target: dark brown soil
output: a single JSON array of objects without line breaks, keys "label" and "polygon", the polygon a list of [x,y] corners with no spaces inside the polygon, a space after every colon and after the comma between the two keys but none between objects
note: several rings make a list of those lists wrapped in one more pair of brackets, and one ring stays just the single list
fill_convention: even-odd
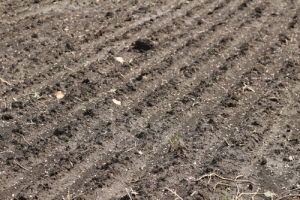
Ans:
[{"label": "dark brown soil", "polygon": [[[75,199],[79,200],[138,199],[213,199],[272,199],[265,196],[273,195],[273,199],[298,199],[300,194],[300,4],[298,0],[283,1],[279,0],[116,0],[7,0],[0,3],[0,48],[0,110],[0,199],[28,200],[33,199]],[[56,94],[60,90],[65,96],[59,99]]]}]

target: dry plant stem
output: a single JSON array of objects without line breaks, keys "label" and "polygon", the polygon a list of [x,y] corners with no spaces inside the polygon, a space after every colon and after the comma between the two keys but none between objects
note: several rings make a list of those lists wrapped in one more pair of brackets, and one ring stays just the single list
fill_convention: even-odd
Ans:
[{"label": "dry plant stem", "polygon": [[26,143],[30,146],[32,145],[26,140],[26,139],[23,135],[21,135]]},{"label": "dry plant stem", "polygon": [[14,153],[14,152],[10,150],[8,150],[0,152],[0,154],[5,153]]},{"label": "dry plant stem", "polygon": [[192,195],[196,194],[197,191],[195,191],[189,196],[194,196]]},{"label": "dry plant stem", "polygon": [[71,200],[70,189],[69,187],[68,189],[67,200]]},{"label": "dry plant stem", "polygon": [[172,193],[181,200],[182,200],[184,199],[180,197],[176,192],[177,191],[174,191],[166,187],[164,188]]},{"label": "dry plant stem", "polygon": [[259,193],[257,192],[261,189],[259,188],[258,188],[255,193],[241,193],[237,195],[237,199],[242,197],[244,195],[252,195],[251,199],[255,199],[253,198],[257,195],[263,195],[263,193]]},{"label": "dry plant stem", "polygon": [[127,152],[131,151],[135,149],[135,147],[132,147],[128,149],[124,152]]},{"label": "dry plant stem", "polygon": [[73,197],[71,198],[74,199],[82,195],[84,193],[81,193],[77,195]]},{"label": "dry plant stem", "polygon": [[23,169],[27,171],[31,171],[20,164],[16,161],[14,160],[13,162],[17,165]]},{"label": "dry plant stem", "polygon": [[240,189],[238,184],[235,182],[237,190],[236,197],[237,200],[239,198],[237,197],[240,193]]},{"label": "dry plant stem", "polygon": [[248,90],[254,92],[255,92],[253,88],[249,86],[244,83],[244,85],[242,89],[244,93],[246,91],[244,90]]},{"label": "dry plant stem", "polygon": [[132,198],[130,194],[127,189],[126,187],[125,189],[130,199],[131,200],[132,200]]},{"label": "dry plant stem", "polygon": [[72,97],[75,99],[79,101],[84,102],[82,100],[77,97]]},{"label": "dry plant stem", "polygon": [[[259,189],[254,193],[240,193],[240,189],[238,183],[248,182],[251,183],[251,181],[247,180],[238,180],[238,178],[243,177],[240,175],[238,176],[234,179],[226,178],[214,173],[210,173],[212,174],[208,174],[204,175],[194,181],[198,181],[206,177],[208,177],[209,178],[208,183],[209,185],[212,176],[215,176],[223,180],[234,182],[236,186],[237,190],[236,197],[233,199],[238,200],[243,195],[253,195],[252,198],[253,199],[256,194],[257,196]],[[225,183],[219,182],[214,186],[214,190],[216,190],[217,185],[221,185],[232,186],[230,185]]]},{"label": "dry plant stem", "polygon": [[[66,197],[66,200],[72,200],[82,195],[84,193],[77,194],[79,195],[74,196],[70,194],[70,188],[68,188],[68,193]],[[63,199],[65,199],[64,196]]]},{"label": "dry plant stem", "polygon": [[0,82],[6,83],[7,85],[12,86],[12,84],[2,78],[0,78]]},{"label": "dry plant stem", "polygon": [[139,179],[131,181],[131,183],[134,183],[144,180],[148,179],[146,178],[143,178]]},{"label": "dry plant stem", "polygon": [[208,174],[204,175],[194,181],[199,181],[204,178],[206,177],[210,177],[209,178],[208,184],[210,181],[212,176],[215,176],[221,179],[230,181],[235,182],[251,182],[247,180],[238,180],[237,178],[241,177],[239,176],[235,179],[226,178],[214,173],[210,173],[212,174]]},{"label": "dry plant stem", "polygon": [[231,145],[225,137],[224,140],[229,147],[233,146],[232,143]]},{"label": "dry plant stem", "polygon": [[140,193],[138,193],[131,188],[131,194],[138,195]]},{"label": "dry plant stem", "polygon": [[136,144],[132,147],[126,150],[125,152],[128,152],[135,149],[137,145],[136,141],[135,143]]},{"label": "dry plant stem", "polygon": [[276,200],[280,200],[290,197],[300,197],[300,194],[289,194],[291,195],[287,195],[276,199]]},{"label": "dry plant stem", "polygon": [[290,190],[288,190],[280,194],[281,195],[285,194],[286,193],[290,193],[297,190],[300,190],[300,187]]},{"label": "dry plant stem", "polygon": [[215,191],[217,186],[220,185],[228,186],[231,187],[231,185],[221,182],[220,182],[216,183],[216,185],[214,187],[214,191]]}]

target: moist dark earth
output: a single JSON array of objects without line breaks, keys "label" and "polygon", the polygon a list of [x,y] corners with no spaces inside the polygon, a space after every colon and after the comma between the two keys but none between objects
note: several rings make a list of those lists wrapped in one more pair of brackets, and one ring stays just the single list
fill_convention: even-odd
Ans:
[{"label": "moist dark earth", "polygon": [[122,0],[87,0],[83,1],[51,0],[1,0],[0,5],[0,81],[0,199],[9,200],[49,199],[110,200],[160,199],[165,200],[182,199],[186,200],[199,199],[300,199],[300,4],[299,0]]}]

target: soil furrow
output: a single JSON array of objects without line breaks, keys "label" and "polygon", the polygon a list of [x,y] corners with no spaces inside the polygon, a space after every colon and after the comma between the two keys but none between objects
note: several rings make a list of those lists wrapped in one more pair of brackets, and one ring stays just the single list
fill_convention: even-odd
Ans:
[{"label": "soil furrow", "polygon": [[[280,141],[280,136],[275,136],[276,130],[271,130],[278,121],[285,121],[281,114],[285,106],[290,107],[289,102],[285,100],[291,93],[285,90],[285,88],[293,88],[294,86],[288,84],[282,87],[280,86],[284,84],[284,73],[288,74],[287,71],[293,71],[297,74],[299,63],[297,63],[297,56],[290,56],[286,59],[281,57],[281,51],[275,50],[274,49],[278,49],[278,46],[282,47],[283,45],[278,42],[274,48],[267,51],[267,55],[272,55],[272,60],[263,67],[273,76],[270,79],[264,78],[259,74],[252,73],[244,77],[245,81],[249,81],[256,94],[261,94],[260,97],[253,98],[252,95],[244,95],[239,99],[241,110],[227,120],[231,126],[226,128],[221,127],[220,132],[227,133],[229,137],[228,141],[233,144],[241,144],[240,150],[244,153],[240,157],[241,166],[244,159],[252,166],[250,171],[246,171],[245,167],[240,170],[242,173],[254,179],[257,184],[263,185],[265,179],[256,178],[262,170],[272,170],[272,167],[265,167],[264,164],[258,165],[255,163],[260,163],[265,155],[266,145],[272,146],[273,142]],[[278,193],[283,190],[275,187],[279,183],[287,185],[296,184],[297,180],[294,179],[294,174],[290,172],[287,168],[292,168],[292,166],[289,167],[282,165],[277,166],[281,173],[266,177],[270,181],[267,187],[261,189],[271,189]],[[283,50],[287,52],[293,52],[294,47],[298,45],[290,43],[285,45]],[[287,33],[286,36],[294,39],[298,37],[297,34],[293,34]],[[249,159],[246,158],[249,152],[255,152],[255,156]],[[272,113],[273,118],[265,120],[266,113]],[[293,74],[289,77],[295,77]],[[242,137],[238,136],[243,133]],[[219,157],[218,153],[215,157]],[[226,160],[226,156],[223,156]],[[287,177],[284,179],[281,177]]]},{"label": "soil furrow", "polygon": [[[31,87],[26,86],[25,91],[25,93],[30,93],[33,91],[39,93],[41,87],[39,79],[44,79],[44,76],[39,75],[42,73],[51,75],[51,79],[49,80],[55,79],[58,81],[63,81],[60,79],[68,74],[69,74],[63,67],[59,67],[60,65],[64,66],[64,62],[60,64],[56,63],[57,67],[53,66],[54,72],[54,73],[45,72],[44,73],[42,69],[39,74],[32,77],[28,77],[28,79],[24,82],[31,85],[32,79],[34,80],[33,85],[29,86]],[[79,70],[83,70],[89,65],[85,62],[86,60],[85,59],[84,63],[78,64],[74,63],[77,67],[72,68],[72,73]],[[110,38],[122,37],[122,34],[128,30],[128,28],[124,28],[110,36]],[[139,20],[137,24],[133,25],[130,30],[134,30],[135,26],[140,25],[141,25],[147,21],[146,19],[142,20]],[[99,60],[107,58],[107,54],[103,54],[102,52],[96,60],[96,62],[99,62]],[[190,5],[189,7],[184,10],[180,10],[179,14],[182,13],[186,12],[194,8]],[[168,22],[170,22],[170,20],[162,20],[160,23],[160,27]],[[127,48],[125,44],[123,45],[118,47],[121,51],[125,50]],[[111,49],[110,44],[106,51],[104,49],[100,52],[104,51],[109,52]],[[13,96],[6,93],[10,91],[11,90],[6,90],[8,91],[3,93],[8,96]],[[97,42],[97,43],[106,41],[108,39],[103,39]],[[131,44],[134,40],[135,39],[131,40],[132,41],[128,42],[127,46]],[[21,85],[17,85],[14,87],[22,87],[22,83]],[[154,24],[153,28],[159,25],[159,24]],[[172,19],[178,17],[177,15],[173,16]],[[49,83],[46,83],[42,85],[49,85]],[[151,26],[149,30],[149,28],[146,30],[151,31]],[[13,98],[17,98],[21,95],[19,95],[18,96]],[[82,67],[83,64],[86,67]],[[148,32],[146,31],[145,35]],[[89,64],[92,65],[92,63]]]},{"label": "soil furrow", "polygon": [[[85,24],[89,21],[85,16],[90,12],[95,15],[95,18],[100,21],[104,18],[106,23],[110,24],[114,18],[105,18],[105,14],[110,7],[111,6],[107,5],[96,13],[95,9],[86,9],[84,13],[79,13],[81,15],[72,16],[70,20],[70,13],[71,9],[64,8],[65,12],[59,14],[57,13],[51,13],[51,15],[46,15],[42,14],[35,16],[28,16],[23,18],[21,22],[25,24],[30,22],[31,26],[24,27],[22,26],[13,28],[16,30],[11,33],[4,29],[3,28],[1,34],[3,37],[3,41],[0,42],[1,45],[8,43],[14,43],[17,37],[18,41],[29,39],[24,36],[35,34],[40,29],[45,31],[40,32],[38,36],[43,38],[52,34],[45,30],[47,26],[51,26],[55,30],[61,29],[62,30],[67,28],[69,29],[74,27],[78,29],[72,33],[76,36],[79,34],[84,34],[84,32],[77,27],[75,22]],[[54,7],[59,7],[62,5],[51,5]],[[66,31],[62,34],[64,35],[70,34]],[[60,23],[54,22],[57,20],[61,20]],[[102,19],[99,15],[100,12],[103,16]],[[10,21],[10,23],[18,23],[14,21]],[[18,29],[21,30],[23,29],[23,32],[17,31]],[[44,9],[43,7],[39,10]],[[55,36],[53,33],[52,37]],[[49,8],[44,8],[47,10]]]},{"label": "soil furrow", "polygon": [[31,142],[30,139],[29,141]]},{"label": "soil furrow", "polygon": [[[254,52],[257,52],[257,56],[259,56],[262,51],[263,53],[266,48],[262,49],[259,48],[259,45],[257,49],[255,50],[258,50]],[[274,40],[270,41],[273,43],[274,43]],[[171,132],[173,131],[163,130],[166,131]],[[242,71],[245,73],[248,73],[244,71]],[[196,119],[197,119],[197,117],[193,117]],[[207,106],[210,107],[211,107],[211,105]],[[253,64],[255,63],[254,61]],[[212,104],[214,104],[213,102]],[[184,116],[183,118],[185,118]],[[276,34],[276,31],[275,32]],[[258,51],[259,50],[261,51]]]},{"label": "soil furrow", "polygon": [[[286,195],[288,191],[296,192],[300,159],[297,153],[300,139],[299,130],[300,62],[299,52],[300,8],[295,1],[212,0],[194,1],[129,0],[125,1],[114,0],[54,1],[42,0],[26,1],[14,0],[0,3],[1,24],[0,79],[1,90],[0,106],[1,110],[0,149],[0,183],[0,199],[174,199],[177,194],[183,199],[219,199],[224,197],[224,192],[228,193],[228,199],[247,199],[249,193],[260,192],[251,196],[257,199],[265,199],[264,191],[276,192],[276,199]],[[240,184],[214,176],[195,181],[199,177],[212,172],[231,179],[241,175],[252,182]],[[63,99],[57,99],[55,94],[58,90],[64,93]],[[126,61],[122,64],[116,61],[114,57],[122,57]],[[48,10],[53,5],[60,9]]]},{"label": "soil furrow", "polygon": [[[219,106],[223,105],[230,107],[230,109],[235,109],[235,105],[221,103],[221,105],[217,104],[216,102],[220,101],[220,98],[215,97],[208,92],[213,86],[213,92],[217,89],[216,95],[220,95],[221,99],[228,95],[225,99],[230,97],[231,94],[236,90],[241,91],[242,88],[247,91],[251,90],[252,87],[256,89],[258,89],[248,84],[246,80],[242,81],[233,77],[233,74],[238,77],[244,78],[243,76],[257,70],[255,64],[260,63],[260,56],[265,54],[266,52],[271,51],[278,45],[278,39],[281,34],[281,30],[273,31],[269,31],[271,36],[268,36],[271,40],[268,39],[268,44],[266,45],[264,40],[258,41],[262,44],[263,48],[258,45],[253,45],[246,51],[246,55],[239,60],[234,56],[237,54],[231,54],[228,58],[234,57],[234,59],[226,64],[224,65],[234,66],[238,66],[235,73],[226,70],[226,77],[221,77],[225,75],[220,72],[219,77],[222,81],[214,80],[214,75],[210,76],[211,80],[207,79],[203,79],[204,83],[200,83],[199,87],[195,87],[194,90],[187,95],[191,99],[192,97],[201,98],[204,93],[211,98],[206,97],[204,102],[200,101],[198,105],[203,103],[208,104],[208,108],[212,106],[210,104]],[[194,118],[195,120],[199,118],[194,116],[193,117],[192,113],[186,113],[187,116],[183,115],[179,113],[180,116],[186,119]],[[191,107],[192,104],[190,103],[188,108],[185,109],[189,110],[194,110],[194,114],[196,114],[198,109],[196,110]],[[223,81],[227,82],[227,87],[220,87],[219,84],[223,86]],[[186,97],[178,99],[178,102],[183,102]],[[271,70],[275,70],[276,68],[271,69],[267,68],[271,75]],[[233,90],[228,90],[227,88],[232,87],[235,86]],[[184,125],[182,129],[189,130]],[[289,47],[285,45],[283,46],[286,50]],[[161,120],[165,117],[163,116],[159,121],[163,124]],[[176,108],[171,105],[172,109],[176,110]],[[174,130],[179,128],[175,125]],[[176,102],[174,105],[180,107]],[[202,90],[198,91],[200,86]],[[228,80],[224,80],[223,78],[230,79]],[[192,122],[190,124],[198,124]],[[250,56],[247,56],[248,51]],[[171,131],[168,129],[169,132],[175,132]],[[245,85],[242,85],[243,81]],[[252,104],[249,101],[248,104]],[[235,113],[233,110],[231,113]],[[201,110],[203,110],[201,107],[200,105]],[[198,92],[197,96],[196,92]],[[163,125],[160,126],[163,127]]]},{"label": "soil furrow", "polygon": [[[275,73],[275,78],[287,67],[282,63],[287,62],[280,57],[281,52],[277,52],[276,60],[265,66],[268,70],[270,74],[256,82],[255,85],[249,85],[253,87],[256,93],[255,98],[251,97],[251,92],[247,88],[245,94],[240,97],[238,106],[226,108],[225,107],[224,102],[219,104],[214,101],[211,102],[207,105],[200,108],[201,114],[195,114],[188,117],[188,119],[194,119],[182,124],[182,128],[178,127],[177,129],[179,133],[184,133],[182,137],[188,138],[197,135],[193,128],[195,128],[195,123],[197,126],[201,125],[202,127],[197,127],[198,131],[204,131],[205,135],[209,135],[200,143],[192,144],[198,146],[199,149],[203,149],[205,146],[204,150],[201,150],[205,156],[193,159],[196,161],[209,165],[209,163],[215,163],[212,166],[220,170],[227,170],[222,168],[222,164],[231,165],[235,166],[237,161],[231,162],[230,164],[230,154],[224,155],[220,149],[226,147],[225,141],[222,139],[231,135],[230,143],[237,146],[235,138],[240,135],[242,130],[235,131],[237,127],[242,127],[242,125],[248,118],[244,116],[250,116],[258,111],[246,105],[255,105],[259,104],[259,99],[262,98],[272,85],[268,80],[270,76]],[[242,94],[242,84],[246,82],[250,73],[245,73],[240,81],[228,94],[232,94],[237,91]],[[220,123],[223,114],[227,114],[226,121],[224,121],[224,125],[215,127],[214,123]],[[251,145],[246,144],[242,154],[243,155],[248,151],[252,149],[256,149],[259,144],[248,149]],[[222,108],[231,110],[228,112],[220,111],[217,113],[212,111],[221,106]],[[268,49],[267,52],[272,52],[274,47],[278,46],[278,42],[275,42],[275,45]],[[249,135],[247,136],[244,129],[243,136],[245,137],[244,141],[249,141]],[[195,138],[189,139],[192,140],[199,141],[199,136],[203,138],[203,134],[201,134]],[[290,48],[289,45],[285,45],[283,50],[287,52]],[[210,144],[211,140],[220,141],[219,143]],[[243,165],[243,156],[239,159],[240,165]],[[173,132],[169,130],[162,129],[161,132]],[[247,121],[249,127],[253,121]],[[206,121],[213,120],[212,124],[206,122]],[[189,130],[193,132],[189,134],[186,134]],[[210,152],[209,148],[213,149],[213,152]],[[222,100],[228,100],[228,97]],[[226,167],[228,172],[230,168]],[[279,66],[283,66],[281,70]],[[238,114],[235,110],[239,110]],[[218,151],[215,155],[214,151]],[[161,163],[157,163],[158,167]],[[236,172],[236,175],[241,173]],[[275,123],[273,121],[269,124]],[[260,85],[263,89],[259,88]],[[199,122],[198,119],[202,119]],[[213,125],[213,128],[209,127]],[[268,126],[264,126],[266,129]],[[200,176],[204,174],[199,174]],[[232,134],[235,133],[235,136]]]},{"label": "soil furrow", "polygon": [[[291,188],[297,183],[297,179],[293,178],[295,174],[289,171],[295,167],[285,165],[284,163],[276,165],[281,174],[266,175],[262,178],[258,178],[263,171],[272,171],[272,167],[264,166],[266,161],[264,157],[266,156],[266,145],[272,146],[274,142],[278,144],[278,136],[274,136],[270,129],[278,120],[283,118],[280,115],[284,102],[272,104],[274,96],[269,94],[278,93],[278,85],[281,85],[278,81],[278,76],[282,76],[281,72],[285,70],[292,61],[287,61],[277,56],[274,61],[276,62],[269,65],[266,65],[271,73],[275,73],[275,76],[270,80],[260,77],[259,81],[254,83],[258,86],[268,86],[263,88],[255,87],[255,93],[261,96],[258,98],[253,98],[248,93],[239,99],[241,105],[236,108],[239,112],[234,115],[225,108],[225,113],[230,116],[223,124],[230,124],[230,126],[223,126],[217,127],[214,135],[223,136],[230,146],[226,148],[227,144],[220,138],[220,143],[216,143],[213,147],[217,153],[211,153],[207,158],[206,164],[213,163],[212,168],[219,170],[227,174],[230,168],[221,166],[225,163],[232,167],[237,165],[241,166],[248,165],[248,167],[244,167],[236,171],[235,174],[242,174],[255,185],[263,190],[271,190],[277,193],[280,193],[286,191],[282,188],[280,189],[276,187],[280,183],[290,187],[287,188]],[[266,121],[264,116],[271,111],[275,118]],[[239,152],[240,156],[233,161],[232,160],[232,152]],[[211,115],[210,117],[220,121],[216,115]],[[232,88],[235,92],[239,89],[241,92],[240,88]],[[254,154],[253,156],[249,158],[249,154]],[[276,151],[281,151],[277,146]],[[272,163],[272,158],[267,161]],[[264,103],[269,100],[268,105]],[[265,179],[269,180],[267,185]],[[265,140],[261,140],[262,137],[266,138]],[[289,46],[286,46],[286,50],[288,50]],[[251,100],[247,99],[249,95]],[[266,105],[257,107],[257,105],[262,105]],[[262,187],[262,189],[260,185],[266,185]],[[205,159],[201,158],[202,162]],[[249,78],[247,75],[245,79]]]},{"label": "soil furrow", "polygon": [[[139,73],[140,72],[134,73],[133,72],[129,74],[132,74],[127,76],[129,77],[126,79],[130,79],[131,76],[137,77]],[[143,69],[145,64],[145,68],[147,65],[152,65],[151,63],[149,64],[149,61],[148,63],[146,62],[142,64]],[[187,39],[183,38],[185,40],[182,40],[183,45],[184,47],[184,43],[185,45]],[[78,111],[77,109],[73,109],[72,113],[73,111],[73,113]],[[108,87],[106,91],[105,88],[103,91],[105,95],[105,92],[109,89]],[[52,107],[53,108],[48,108],[48,110],[50,110],[54,108]],[[178,49],[182,50],[182,49],[180,46]],[[173,54],[172,52],[174,51],[172,51],[168,54]],[[98,82],[98,80],[94,80],[96,81],[92,81],[94,82]],[[90,101],[93,101],[93,99],[90,99]],[[76,84],[72,83],[75,85],[77,85],[77,82]],[[80,96],[77,98],[81,98]],[[124,83],[119,84],[121,85]],[[180,41],[179,41],[180,43],[182,42]],[[114,87],[114,85],[111,86]],[[99,98],[99,97],[100,96],[96,97]],[[55,103],[54,106],[56,106]],[[197,32],[196,30],[195,33]],[[157,59],[152,59],[155,60]],[[79,81],[81,81],[80,79]],[[69,108],[70,110],[70,107]]]},{"label": "soil furrow", "polygon": [[[72,38],[68,32],[66,31],[64,35],[57,37],[55,34],[54,38],[59,38],[56,40],[69,40],[69,42],[61,44],[58,48],[56,44],[54,49],[64,49],[66,48],[64,46],[68,44],[71,45],[70,48],[77,48],[81,51],[72,51],[71,50],[67,48],[67,53],[65,53],[61,56],[58,57],[63,58],[63,60],[58,60],[56,63],[50,63],[50,67],[48,61],[46,60],[46,64],[43,68],[38,70],[40,71],[39,75],[31,76],[31,73],[27,79],[27,80],[31,80],[33,79],[37,82],[39,83],[39,81],[34,79],[40,78],[40,74],[49,74],[49,72],[44,71],[43,69],[52,69],[54,64],[54,68],[58,68],[60,72],[65,73],[66,72],[62,72],[63,67],[55,67],[56,65],[61,66],[67,65],[68,68],[70,64],[71,65],[79,66],[76,68],[82,68],[82,64],[83,65],[87,63],[78,63],[82,56],[85,62],[87,58],[83,57],[84,54],[80,53],[82,51],[86,51],[86,48],[82,48],[77,46],[77,40],[80,40],[80,38]],[[97,41],[97,44],[102,43],[106,43],[111,40],[115,40],[117,36],[118,37],[123,36],[124,32],[128,32],[128,29],[130,30],[134,30],[136,25],[137,26],[149,22],[150,17],[146,17],[138,20],[132,23],[134,25],[132,25],[128,28],[127,27],[123,28],[116,33],[110,34],[109,32],[107,36],[106,36],[105,32],[108,32],[106,31],[101,29],[103,32],[101,37],[102,39]],[[167,7],[163,9],[158,9],[162,11],[157,14],[152,15],[153,18],[158,17],[173,10],[168,7]],[[32,63],[27,64],[31,66],[33,65],[34,67],[37,60],[32,54],[28,59],[30,60],[34,59]],[[54,52],[53,53],[51,49],[50,55],[53,54],[56,58],[60,53],[61,55],[61,50],[54,50]],[[46,45],[40,45],[40,44],[37,46],[43,46],[41,47],[46,48],[46,52],[49,51],[48,45],[44,46]],[[90,41],[87,47],[89,48],[87,49],[91,49],[91,43]],[[65,29],[65,26],[69,26],[67,22],[65,22],[66,25],[60,29]],[[18,56],[18,54],[14,52],[14,57]],[[53,45],[59,42],[52,41]],[[67,55],[67,59],[62,57],[62,56]],[[110,28],[114,28],[114,25],[111,25]],[[17,60],[19,63],[22,58]],[[94,49],[92,53],[93,54],[95,54]],[[20,73],[24,73],[23,69]],[[15,69],[14,73],[18,72]],[[71,51],[71,53],[68,53],[68,51]],[[38,57],[42,55],[40,55],[35,56]],[[88,58],[91,55],[87,55]],[[24,66],[25,69],[28,66]],[[50,73],[51,76],[53,76],[53,74]],[[85,35],[85,32],[82,34]],[[40,66],[36,66],[38,67],[40,68]],[[54,73],[58,73],[57,71]],[[19,50],[15,50],[18,51],[19,53]],[[77,24],[74,25],[77,26]],[[94,31],[97,32],[97,30]],[[66,39],[63,38],[66,37]],[[59,53],[56,52],[59,51]],[[60,75],[57,76],[61,76],[61,74]],[[90,39],[85,39],[88,40]],[[42,52],[44,51],[39,51]],[[49,56],[48,59],[49,61]]]},{"label": "soil furrow", "polygon": [[[228,66],[227,69],[222,69],[226,67],[220,65],[221,61],[226,60],[225,58],[230,59],[231,57],[238,56],[239,54],[243,55],[246,50],[242,48],[246,46],[249,41],[255,41],[255,39],[260,37],[260,35],[256,35],[255,37],[244,35],[243,34],[247,32],[248,28],[245,30],[238,33],[232,32],[232,38],[236,35],[240,34],[240,37],[243,37],[244,41],[239,43],[233,42],[229,42],[228,46],[232,46],[231,50],[226,52],[227,49],[224,47],[226,49],[221,50],[221,52],[216,51],[215,54],[220,55],[224,50],[225,54],[220,56],[223,57],[219,59],[214,63],[207,61],[206,62],[202,61],[201,65],[205,65],[209,64],[212,68],[207,71],[201,71],[202,73],[197,75],[197,71],[201,68],[196,67],[201,60],[191,62],[191,64],[187,64],[186,68],[191,68],[191,71],[195,70],[188,75],[191,77],[186,77],[184,85],[173,80],[173,76],[168,74],[159,79],[166,79],[166,84],[158,88],[157,87],[158,91],[148,95],[149,96],[143,97],[142,95],[143,102],[145,103],[149,102],[147,101],[152,95],[155,99],[155,96],[159,96],[164,95],[169,97],[167,98],[162,98],[163,102],[173,102],[176,98],[179,102],[178,98],[187,95],[188,93],[192,93],[193,89],[198,90],[198,88],[194,86],[191,87],[190,85],[198,81],[199,83],[201,79],[204,79],[210,75],[213,79],[219,78],[216,76],[218,75],[220,79],[226,74],[228,69],[228,73],[235,74],[235,71],[233,72],[230,71],[232,67]],[[161,109],[161,107],[165,107],[162,105],[156,105],[154,106],[148,105],[148,109],[145,110],[152,111],[156,109],[154,108],[160,106],[161,113],[156,114],[159,115],[165,112],[167,108],[165,109]],[[139,105],[140,101],[135,103],[136,107],[133,107],[130,112],[134,113],[139,107],[147,107],[143,105]],[[152,114],[147,115],[143,115],[143,119],[147,120]],[[176,89],[169,92],[164,91],[166,88],[171,89],[176,87]],[[220,39],[221,43],[229,37],[227,36],[223,36],[225,37]],[[174,86],[170,86],[170,88],[168,88],[168,85],[173,85],[168,82],[173,82]],[[240,67],[232,70],[240,71]],[[205,57],[205,52],[203,55],[198,57]],[[254,24],[258,27],[262,25]],[[243,41],[238,38],[237,41]],[[161,103],[166,105],[168,107],[167,103]],[[247,69],[242,68],[243,71]],[[192,89],[185,89],[189,87]],[[163,92],[165,94],[159,94]],[[156,119],[156,116],[152,117]],[[205,51],[207,49],[204,47]],[[161,92],[158,90],[163,90]],[[170,93],[169,95],[165,93]],[[173,62],[176,63],[176,60]],[[219,67],[221,70],[218,70]],[[132,99],[139,98],[137,97]],[[117,113],[114,115],[118,115]],[[165,78],[168,77],[169,79]],[[260,28],[263,29],[263,27]]]}]

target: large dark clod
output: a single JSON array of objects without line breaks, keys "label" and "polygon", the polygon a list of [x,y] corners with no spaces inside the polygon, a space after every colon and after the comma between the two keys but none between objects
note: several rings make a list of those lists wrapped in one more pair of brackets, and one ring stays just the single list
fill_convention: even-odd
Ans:
[{"label": "large dark clod", "polygon": [[154,46],[152,42],[148,39],[139,39],[132,44],[133,45],[133,49],[140,50],[138,51],[143,52],[153,49]]},{"label": "large dark clod", "polygon": [[13,119],[13,116],[9,114],[3,114],[1,118],[3,118],[1,119],[7,121]]}]

